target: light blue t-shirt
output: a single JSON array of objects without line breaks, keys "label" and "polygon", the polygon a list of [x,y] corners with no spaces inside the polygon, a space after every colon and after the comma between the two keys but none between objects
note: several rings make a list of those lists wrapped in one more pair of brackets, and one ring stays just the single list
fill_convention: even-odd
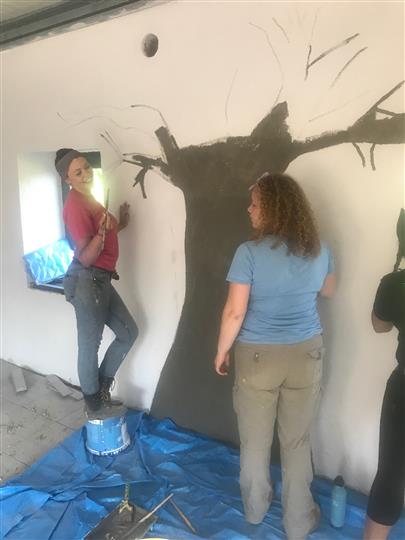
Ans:
[{"label": "light blue t-shirt", "polygon": [[315,259],[298,257],[287,253],[287,246],[283,243],[273,250],[274,237],[269,236],[260,241],[248,241],[238,247],[227,276],[227,281],[234,283],[250,284],[251,288],[247,312],[237,339],[246,343],[287,344],[301,342],[321,333],[322,329],[317,308],[317,295],[321,288],[327,274],[334,271],[333,257],[328,247],[322,242],[320,253]]}]

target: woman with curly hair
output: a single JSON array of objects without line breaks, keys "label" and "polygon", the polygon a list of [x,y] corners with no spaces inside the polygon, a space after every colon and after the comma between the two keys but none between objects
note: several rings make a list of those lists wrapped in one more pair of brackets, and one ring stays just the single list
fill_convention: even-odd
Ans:
[{"label": "woman with curly hair", "polygon": [[327,246],[320,241],[312,211],[304,193],[298,184],[287,175],[264,173],[251,188],[251,203],[248,210],[255,239],[243,243],[237,249],[227,277],[229,292],[223,312],[215,366],[218,375],[226,375],[230,359],[230,350],[235,340],[235,380],[233,392],[234,408],[237,415],[240,440],[240,484],[246,519],[249,523],[258,524],[263,520],[272,500],[272,488],[270,478],[270,456],[275,420],[277,420],[282,466],[284,527],[290,540],[303,540],[318,524],[321,512],[311,496],[310,485],[313,477],[309,433],[319,395],[324,351],[320,321],[317,306],[317,296],[333,297],[335,286],[333,259]]}]

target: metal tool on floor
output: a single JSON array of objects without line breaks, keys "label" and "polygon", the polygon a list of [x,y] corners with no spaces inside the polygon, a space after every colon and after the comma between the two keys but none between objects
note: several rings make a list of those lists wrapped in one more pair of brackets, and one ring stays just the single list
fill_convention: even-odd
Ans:
[{"label": "metal tool on floor", "polygon": [[119,518],[122,523],[130,523],[134,522],[136,515],[136,506],[131,503],[129,499],[130,491],[130,485],[128,482],[125,486],[124,498],[119,506],[118,511]]},{"label": "metal tool on floor", "polygon": [[157,520],[155,514],[166,502],[170,500],[173,495],[172,493],[159,503],[150,511],[137,506],[130,502],[130,485],[126,483],[124,497],[120,504],[111,512],[90,532],[86,535],[84,540],[141,540]]}]

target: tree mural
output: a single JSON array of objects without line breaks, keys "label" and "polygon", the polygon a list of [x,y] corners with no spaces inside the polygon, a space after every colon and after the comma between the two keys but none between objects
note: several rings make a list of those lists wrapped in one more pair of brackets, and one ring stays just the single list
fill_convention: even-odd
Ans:
[{"label": "tree mural", "polygon": [[[405,137],[404,114],[389,110],[384,105],[403,85],[405,81],[400,81],[390,88],[350,125],[344,129],[331,129],[318,135],[301,139],[293,135],[289,121],[289,101],[283,98],[284,82],[282,63],[265,30],[253,24],[263,34],[280,69],[280,86],[270,111],[247,136],[228,136],[224,140],[179,148],[162,115],[162,125],[154,132],[162,149],[162,155],[153,157],[134,152],[122,154],[123,161],[139,167],[134,184],[140,186],[146,198],[145,179],[149,170],[158,171],[184,193],[187,220],[185,236],[186,282],[185,300],[175,339],[162,371],[152,406],[152,413],[159,417],[168,416],[180,424],[222,439],[237,441],[236,428],[231,401],[232,377],[220,378],[215,375],[212,364],[215,354],[220,315],[226,293],[225,277],[236,247],[249,237],[249,225],[246,210],[248,202],[248,188],[254,179],[266,171],[283,172],[298,156],[341,144],[351,144],[365,168],[368,160],[359,144],[369,143],[369,161],[373,170],[376,166],[375,148],[379,145],[404,143]],[[366,47],[356,48],[355,44],[359,34],[353,34],[315,56],[310,38],[303,57],[302,78],[306,82],[311,76],[311,72],[338,52],[350,49],[343,57],[341,66],[336,73],[329,73],[329,88],[333,89],[346,76],[349,69],[365,51]],[[278,20],[272,19],[284,37],[286,46],[291,45],[291,37]],[[118,152],[117,146],[106,131],[102,136]]]}]

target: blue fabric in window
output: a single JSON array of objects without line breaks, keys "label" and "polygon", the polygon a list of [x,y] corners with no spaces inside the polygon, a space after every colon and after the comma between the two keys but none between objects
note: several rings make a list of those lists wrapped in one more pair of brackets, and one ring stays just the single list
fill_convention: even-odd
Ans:
[{"label": "blue fabric in window", "polygon": [[64,276],[73,258],[74,253],[65,237],[41,248],[23,256],[29,273],[34,281],[37,285],[49,283]]}]

